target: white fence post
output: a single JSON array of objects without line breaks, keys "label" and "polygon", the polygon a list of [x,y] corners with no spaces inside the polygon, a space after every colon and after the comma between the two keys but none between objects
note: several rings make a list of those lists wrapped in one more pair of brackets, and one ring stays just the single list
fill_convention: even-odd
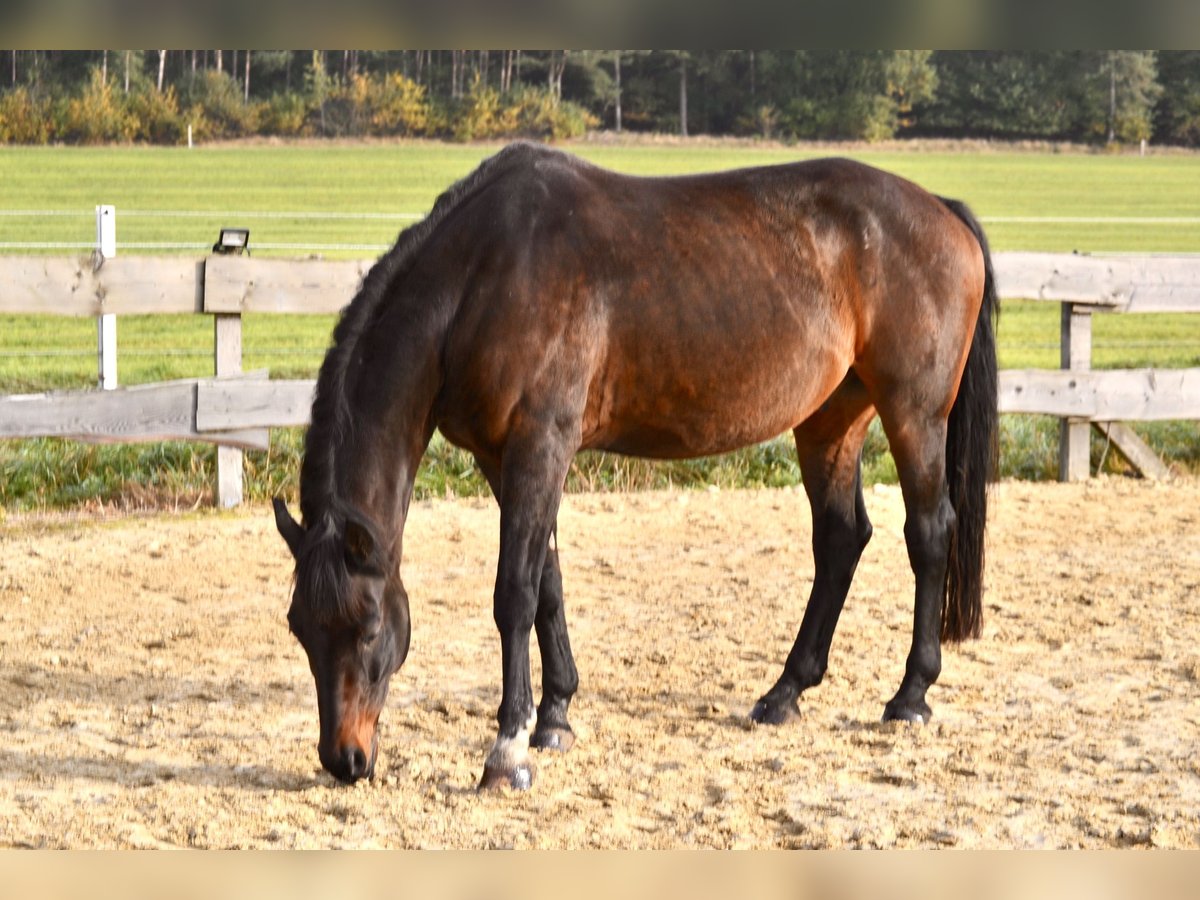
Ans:
[{"label": "white fence post", "polygon": [[[218,377],[240,374],[242,370],[242,323],[240,314],[215,314],[214,319],[215,373]],[[244,480],[243,451],[235,447],[217,446],[217,500],[220,508],[231,508],[240,504],[243,497]]]},{"label": "white fence post", "polygon": [[[117,387],[117,329],[116,316],[112,314],[104,314],[97,319],[98,335],[98,384],[101,390],[110,390]],[[100,257],[100,263],[116,256],[116,220],[115,207],[110,205],[101,205],[96,207],[96,249]]]}]

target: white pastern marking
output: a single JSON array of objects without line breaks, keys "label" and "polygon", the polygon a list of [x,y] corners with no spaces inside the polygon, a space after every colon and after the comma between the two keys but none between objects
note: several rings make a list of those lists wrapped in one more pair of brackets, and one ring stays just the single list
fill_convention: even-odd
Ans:
[{"label": "white pastern marking", "polygon": [[511,738],[498,737],[484,762],[486,767],[511,772],[528,760],[529,742],[532,731],[536,725],[537,717],[535,708],[523,727]]}]

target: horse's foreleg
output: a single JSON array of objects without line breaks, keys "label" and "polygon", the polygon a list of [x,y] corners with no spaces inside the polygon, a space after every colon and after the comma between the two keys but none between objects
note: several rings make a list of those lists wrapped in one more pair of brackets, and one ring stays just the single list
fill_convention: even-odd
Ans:
[{"label": "horse's foreleg", "polygon": [[[541,573],[534,626],[542,662],[542,698],[537,711],[537,723],[530,740],[530,745],[538,749],[569,750],[576,739],[567,719],[568,707],[578,686],[578,676],[571,650],[565,618],[561,572],[559,565],[555,522],[551,529],[551,536]],[[501,473],[499,461],[477,454],[476,460],[499,503],[501,496]]]},{"label": "horse's foreleg", "polygon": [[548,548],[571,452],[563,442],[543,437],[537,440],[514,440],[506,447],[501,467],[501,519],[500,550],[494,599],[494,616],[501,639],[503,688],[498,715],[498,736],[486,759],[480,789],[506,787],[525,789],[531,785],[534,772],[527,752],[537,716],[534,708],[530,680],[529,637],[537,616],[539,595]]},{"label": "horse's foreleg", "polygon": [[890,430],[885,420],[906,506],[905,535],[909,558],[916,582],[913,637],[904,677],[897,693],[885,708],[883,719],[927,722],[932,714],[925,697],[928,688],[936,681],[941,669],[940,632],[950,538],[955,526],[955,515],[949,499],[945,471],[945,420],[910,420]]},{"label": "horse's foreleg", "polygon": [[827,670],[830,645],[859,559],[872,533],[862,496],[860,459],[861,449],[872,412],[859,383],[851,374],[835,396],[840,402],[830,403],[795,431],[804,484],[812,508],[813,524],[814,581],[800,629],[778,682],[754,706],[750,718],[763,724],[781,724],[799,715],[797,699],[801,691],[819,684]]}]

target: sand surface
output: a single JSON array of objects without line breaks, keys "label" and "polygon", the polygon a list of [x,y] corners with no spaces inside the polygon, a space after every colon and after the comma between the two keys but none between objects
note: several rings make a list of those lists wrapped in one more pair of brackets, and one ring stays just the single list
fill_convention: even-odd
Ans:
[{"label": "sand surface", "polygon": [[338,785],[318,768],[316,698],[303,654],[284,626],[292,563],[267,510],[119,518],[11,517],[0,523],[0,845],[49,847],[1200,847],[1200,483],[1104,479],[1081,485],[1003,483],[994,490],[984,637],[945,652],[942,679],[929,693],[935,719],[924,727],[879,724],[882,707],[899,683],[910,638],[912,578],[902,540],[903,506],[896,487],[869,489],[866,503],[875,527],[836,636],[826,682],[802,698],[803,719],[780,729],[751,726],[745,713],[777,675],[799,622],[811,580],[809,509],[802,491],[692,492],[569,496],[560,517],[559,537],[571,634],[582,679],[571,717],[579,741],[568,755],[539,755],[534,789],[523,795],[480,796],[473,790],[492,739],[499,696],[499,646],[490,611],[499,514],[490,500],[415,503],[406,539],[405,581],[412,598],[413,648],[385,709],[376,778],[352,787]]}]

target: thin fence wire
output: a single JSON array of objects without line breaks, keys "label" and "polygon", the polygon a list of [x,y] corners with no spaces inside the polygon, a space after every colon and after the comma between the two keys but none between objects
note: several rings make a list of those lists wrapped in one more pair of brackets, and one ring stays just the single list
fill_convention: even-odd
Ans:
[{"label": "thin fence wire", "polygon": [[[306,210],[152,210],[123,208],[118,211],[119,218],[200,219],[230,221],[234,220],[319,221],[378,221],[409,222],[422,220],[426,214],[415,212],[345,212]],[[307,241],[303,242],[254,241],[251,246],[251,251],[330,252],[352,252],[379,253],[390,249],[392,243],[335,242]],[[209,251],[212,245],[205,241],[117,241],[118,250],[182,251]],[[0,240],[0,251],[49,250],[86,250],[95,248],[95,241],[24,241]],[[70,218],[89,219],[95,216],[94,210],[62,209],[0,209],[0,218],[12,219],[29,218]]]},{"label": "thin fence wire", "polygon": [[94,216],[94,211],[74,210],[53,210],[13,209],[0,209],[0,217],[75,217]]},{"label": "thin fence wire", "polygon": [[203,211],[174,210],[170,211],[137,210],[120,210],[120,215],[126,217],[176,218],[249,218],[299,220],[303,219],[324,220],[360,220],[413,221],[423,219],[426,214],[404,212],[398,213],[311,211]]},{"label": "thin fence wire", "polygon": [[95,241],[85,242],[52,242],[44,241],[34,242],[12,241],[2,241],[0,245],[0,249],[93,249],[97,246]]},{"label": "thin fence wire", "polygon": [[[369,252],[378,253],[391,249],[393,243],[367,243],[266,242],[252,241],[250,251],[277,250],[319,252]],[[95,248],[95,240],[67,242],[43,241],[0,241],[0,250],[47,250],[51,249],[88,250]],[[118,240],[117,247],[129,250],[184,250],[208,252],[213,244],[207,242],[130,242]],[[1174,251],[1169,252],[1090,250],[1086,255],[1101,257],[1164,257],[1168,258],[1191,257],[1200,257],[1200,252]]]},{"label": "thin fence wire", "polygon": [[[178,218],[234,218],[344,220],[419,220],[425,218],[425,213],[413,212],[360,212],[296,210],[155,210],[120,208],[119,217]],[[1200,224],[1200,216],[1148,216],[984,215],[979,218],[985,223],[1014,224],[1137,224],[1190,225]],[[0,217],[91,217],[95,212],[90,209],[0,209]]]},{"label": "thin fence wire", "polygon": [[980,216],[982,223],[1007,224],[1146,224],[1169,225],[1200,225],[1200,217],[1192,216],[1145,217],[1141,216]]},{"label": "thin fence wire", "polygon": [[[170,218],[206,218],[314,219],[323,220],[419,220],[425,218],[425,213],[405,212],[390,213],[368,212],[296,211],[273,210],[245,211],[211,210],[135,210],[120,208],[118,212],[120,218],[131,217]],[[0,209],[0,217],[92,217],[96,214],[92,210],[76,210]]]},{"label": "thin fence wire", "polygon": [[[273,250],[316,251],[369,251],[378,252],[390,249],[391,244],[290,242],[252,242],[250,251]],[[117,241],[117,249],[152,250],[194,250],[209,251],[213,244],[206,242],[135,242]],[[0,241],[0,250],[34,249],[95,249],[95,242]]]},{"label": "thin fence wire", "polygon": [[[33,358],[95,358],[96,352],[94,348],[89,350],[79,349],[44,349],[0,350],[0,358],[10,359]],[[213,354],[212,347],[204,348],[139,348],[121,350],[121,357],[187,357],[194,356],[211,358]],[[327,343],[308,347],[270,348],[244,347],[243,352],[245,356],[322,356],[329,348]]]}]

